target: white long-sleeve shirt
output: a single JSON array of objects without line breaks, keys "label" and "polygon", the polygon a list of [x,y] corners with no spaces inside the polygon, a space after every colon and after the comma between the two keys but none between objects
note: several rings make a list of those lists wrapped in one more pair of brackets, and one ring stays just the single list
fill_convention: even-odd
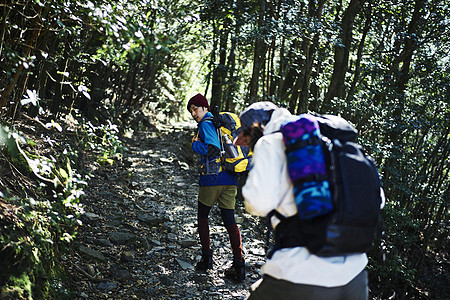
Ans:
[{"label": "white long-sleeve shirt", "polygon": [[[271,119],[264,129],[264,136],[255,144],[252,161],[253,165],[242,191],[245,201],[246,210],[253,215],[264,216],[275,209],[284,216],[289,217],[295,215],[297,211],[294,199],[293,186],[289,178],[287,170],[286,156],[284,150],[282,135],[279,131],[281,124],[296,118],[285,109],[280,109],[273,112]],[[289,281],[294,283],[330,287],[342,286],[348,283],[364,269],[368,261],[366,254],[354,254],[345,256],[327,257],[320,257],[312,254],[304,247],[278,249],[272,257],[262,267],[261,272],[275,278]],[[272,217],[271,221],[274,228],[278,225],[279,221],[276,217]]]}]

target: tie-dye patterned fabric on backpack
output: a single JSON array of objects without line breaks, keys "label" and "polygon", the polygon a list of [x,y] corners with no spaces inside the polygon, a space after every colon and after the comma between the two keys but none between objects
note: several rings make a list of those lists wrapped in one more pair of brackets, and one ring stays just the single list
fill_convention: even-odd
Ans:
[{"label": "tie-dye patterned fabric on backpack", "polygon": [[314,116],[305,114],[301,114],[297,120],[284,124],[281,129],[286,150],[288,170],[289,176],[294,186],[294,195],[300,220],[306,220],[329,213],[333,208],[329,184],[326,178],[326,169],[325,158],[322,146],[321,136],[318,123]]}]

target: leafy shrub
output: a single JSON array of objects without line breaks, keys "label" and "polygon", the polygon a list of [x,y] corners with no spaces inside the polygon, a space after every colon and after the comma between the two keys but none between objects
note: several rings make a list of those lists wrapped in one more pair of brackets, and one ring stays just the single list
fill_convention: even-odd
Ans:
[{"label": "leafy shrub", "polygon": [[[23,176],[18,183],[8,189],[5,185],[0,192],[0,266],[0,289],[1,297],[27,299],[40,298],[69,298],[69,294],[61,284],[60,279],[63,274],[59,268],[58,259],[74,238],[80,222],[79,217],[83,210],[80,201],[87,183],[73,166],[78,154],[70,145],[61,145],[52,140],[52,144],[57,145],[57,149],[46,155],[37,152],[37,143],[26,138],[13,127],[0,126],[0,151],[10,163],[2,163],[3,169],[0,164],[0,173],[6,174],[13,169]],[[81,146],[93,151],[99,157],[112,164],[112,157],[119,155],[123,149],[122,144],[117,135],[118,130],[111,122],[104,126],[94,127],[91,123],[85,132],[80,133],[81,139],[77,142],[82,142]],[[53,122],[55,128],[60,126]]]},{"label": "leafy shrub", "polygon": [[369,285],[378,295],[383,294],[381,298],[386,299],[394,295],[385,293],[393,293],[393,291],[402,295],[407,295],[412,293],[415,285],[417,272],[414,255],[414,249],[420,249],[419,235],[419,226],[415,220],[411,218],[410,213],[404,209],[401,209],[398,203],[393,202],[386,205],[382,212],[383,224],[383,233],[376,242],[374,248],[369,254],[369,263],[368,267],[370,278]]},{"label": "leafy shrub", "polygon": [[113,164],[114,161],[113,158],[118,158],[122,157],[123,153],[124,147],[121,141],[118,136],[119,132],[118,127],[111,123],[108,119],[107,124],[101,124],[95,127],[90,121],[82,125],[86,133],[85,137],[83,140],[85,150],[93,151],[97,151],[98,162],[104,164]]}]

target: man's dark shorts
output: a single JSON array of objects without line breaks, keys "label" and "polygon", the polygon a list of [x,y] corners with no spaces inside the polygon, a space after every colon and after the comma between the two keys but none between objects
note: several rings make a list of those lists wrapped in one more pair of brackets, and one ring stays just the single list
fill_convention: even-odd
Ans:
[{"label": "man's dark shorts", "polygon": [[198,201],[207,206],[212,207],[217,200],[219,208],[231,209],[235,209],[235,199],[237,192],[237,186],[233,185],[220,185],[218,186],[202,186],[199,188]]}]

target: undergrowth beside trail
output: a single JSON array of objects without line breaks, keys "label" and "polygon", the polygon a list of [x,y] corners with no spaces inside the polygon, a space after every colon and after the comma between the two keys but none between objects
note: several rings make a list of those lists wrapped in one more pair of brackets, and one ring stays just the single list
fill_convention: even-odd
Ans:
[{"label": "undergrowth beside trail", "polygon": [[0,124],[0,266],[0,299],[70,299],[70,294],[63,285],[64,273],[60,266],[58,259],[67,249],[77,233],[78,226],[82,223],[78,218],[83,211],[80,200],[89,181],[89,170],[97,168],[103,164],[113,164],[114,160],[121,159],[122,144],[118,136],[118,128],[110,122],[106,124],[93,124],[79,117],[63,116],[57,121],[40,117],[33,118],[23,115],[19,120],[9,123],[4,122]]}]

